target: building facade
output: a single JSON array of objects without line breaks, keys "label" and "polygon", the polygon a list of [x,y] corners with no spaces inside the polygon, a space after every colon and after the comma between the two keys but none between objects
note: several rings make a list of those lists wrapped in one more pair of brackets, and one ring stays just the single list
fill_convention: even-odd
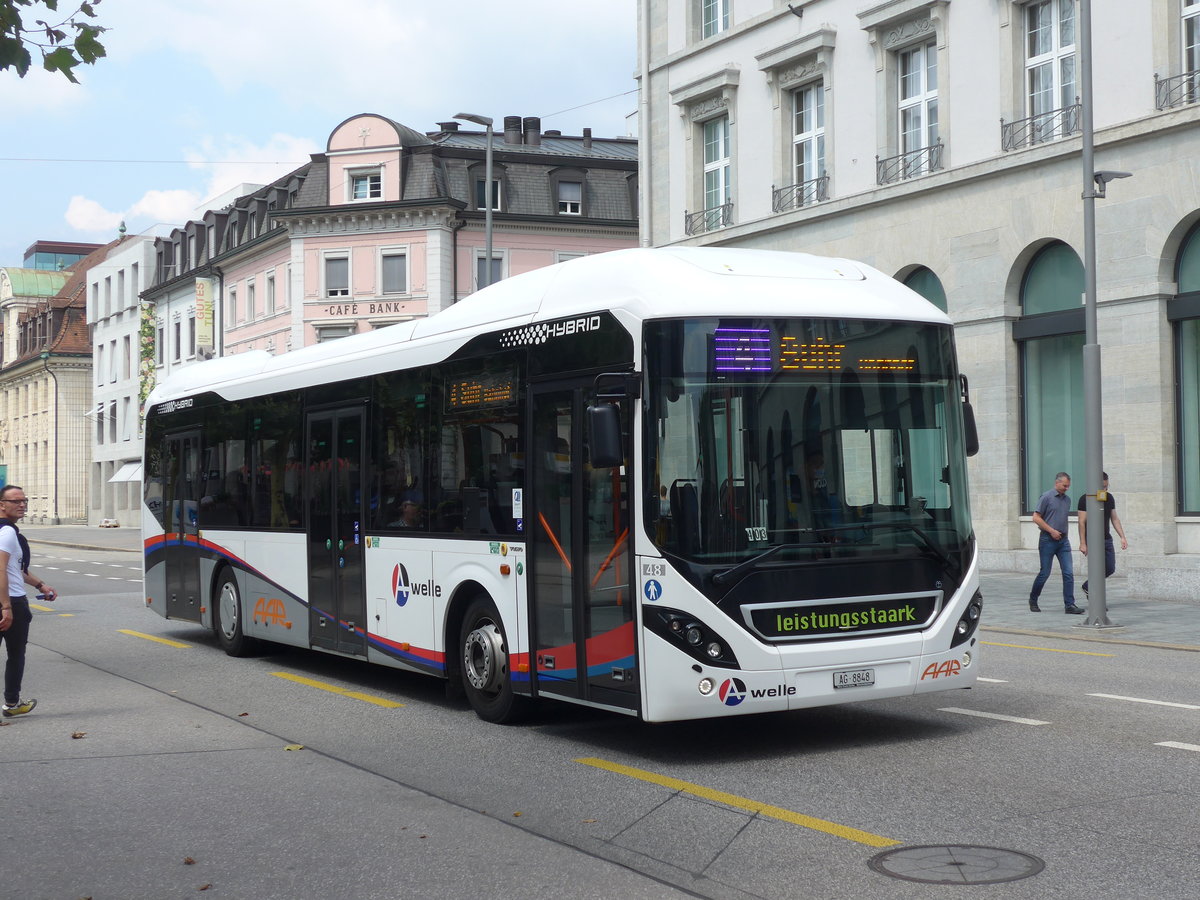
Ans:
[{"label": "building facade", "polygon": [[90,410],[88,414],[91,448],[88,481],[87,523],[94,526],[111,525],[139,527],[140,517],[142,440],[141,436],[140,365],[142,334],[142,314],[139,295],[155,264],[153,236],[131,236],[110,251],[105,259],[81,273],[86,281],[86,307],[92,350],[92,378]]},{"label": "building facade", "polygon": [[[155,306],[153,367],[158,377],[199,358],[261,349],[275,353],[432,314],[474,291],[485,271],[486,219],[484,184],[488,149],[486,133],[460,131],[457,122],[440,123],[438,132],[421,133],[380,115],[363,114],[347,119],[331,132],[326,151],[293,172],[183,226],[157,243],[153,282],[142,296]],[[492,251],[490,277],[494,280],[580,255],[633,246],[637,243],[637,148],[633,138],[604,139],[543,132],[537,118],[508,117],[493,136]],[[196,340],[206,329],[195,303],[197,278],[213,295],[213,341]]]},{"label": "building facade", "polygon": [[[971,462],[973,517],[986,567],[1036,569],[1036,531],[1029,514],[1059,469],[1074,474],[1073,498],[1085,489],[1082,372],[1084,260],[1083,190],[1092,186],[1082,171],[1078,9],[1074,0],[875,0],[640,0],[640,142],[644,239],[654,244],[708,244],[802,251],[861,260],[909,284],[948,311],[955,324],[962,370],[970,382],[983,450]],[[1103,364],[1104,460],[1131,543],[1118,562],[1138,595],[1194,599],[1200,564],[1200,167],[1193,149],[1200,132],[1200,0],[1092,0],[1095,170],[1133,174],[1103,186],[1096,207],[1099,332]]]},{"label": "building facade", "polygon": [[87,471],[92,452],[87,418],[92,398],[92,353],[86,318],[84,273],[101,262],[120,240],[93,251],[68,270],[0,269],[0,327],[4,328],[0,361],[0,451],[3,455],[7,482],[21,485],[30,499],[26,520],[38,524],[83,523],[87,517]]}]

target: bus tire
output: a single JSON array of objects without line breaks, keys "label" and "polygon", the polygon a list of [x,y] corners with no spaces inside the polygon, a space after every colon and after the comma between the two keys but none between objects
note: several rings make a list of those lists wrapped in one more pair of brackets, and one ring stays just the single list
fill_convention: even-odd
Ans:
[{"label": "bus tire", "polygon": [[219,643],[227,654],[234,657],[248,656],[254,649],[256,641],[246,636],[242,626],[243,607],[235,576],[231,568],[225,567],[218,580],[213,610],[213,626]]},{"label": "bus tire", "polygon": [[529,713],[530,699],[513,693],[507,641],[502,621],[492,601],[486,597],[478,597],[470,602],[461,626],[459,645],[463,688],[471,705],[479,717],[489,722],[507,724],[518,722]]}]

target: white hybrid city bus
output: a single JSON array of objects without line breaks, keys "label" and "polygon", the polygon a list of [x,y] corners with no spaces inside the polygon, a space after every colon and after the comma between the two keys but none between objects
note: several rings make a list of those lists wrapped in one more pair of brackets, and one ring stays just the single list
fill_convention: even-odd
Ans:
[{"label": "white hybrid city bus", "polygon": [[978,668],[979,574],[968,502],[966,458],[978,444],[947,316],[916,294],[866,265],[793,253],[727,249],[631,249],[578,259],[501,281],[436,315],[276,356],[257,351],[186,367],[159,386],[146,403],[143,522],[146,604],[164,617],[199,622],[235,657],[265,640],[443,677],[488,721],[515,721],[534,698],[550,697],[658,721],[750,714],[969,687]]}]

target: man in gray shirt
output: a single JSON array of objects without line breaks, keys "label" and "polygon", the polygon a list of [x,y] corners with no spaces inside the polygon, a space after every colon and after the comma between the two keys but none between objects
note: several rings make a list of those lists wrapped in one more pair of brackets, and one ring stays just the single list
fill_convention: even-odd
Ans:
[{"label": "man in gray shirt", "polygon": [[1070,499],[1066,492],[1070,486],[1070,475],[1060,471],[1055,477],[1055,488],[1042,494],[1033,515],[1033,520],[1040,530],[1039,545],[1040,569],[1031,589],[1029,607],[1031,611],[1040,612],[1038,600],[1051,571],[1054,559],[1058,559],[1063,581],[1063,594],[1066,614],[1082,614],[1084,610],[1075,605],[1073,590],[1074,583],[1072,553],[1068,535],[1068,522],[1071,509]]}]

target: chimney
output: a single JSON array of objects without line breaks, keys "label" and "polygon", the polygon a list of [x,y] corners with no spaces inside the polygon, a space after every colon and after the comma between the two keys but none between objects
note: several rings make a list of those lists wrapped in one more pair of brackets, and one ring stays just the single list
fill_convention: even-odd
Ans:
[{"label": "chimney", "polygon": [[523,120],[524,136],[524,143],[533,146],[539,146],[541,143],[541,122],[540,117],[525,117]]},{"label": "chimney", "polygon": [[561,130],[545,130],[543,134],[544,137],[561,137]]},{"label": "chimney", "polygon": [[450,133],[457,132],[460,128],[458,121],[449,121],[445,122],[438,122],[440,131],[444,133]]},{"label": "chimney", "polygon": [[583,143],[582,145],[584,150],[592,150],[592,129],[586,126],[583,130]]},{"label": "chimney", "polygon": [[504,142],[508,144],[518,144],[522,143],[521,128],[522,121],[520,116],[504,116]]}]

